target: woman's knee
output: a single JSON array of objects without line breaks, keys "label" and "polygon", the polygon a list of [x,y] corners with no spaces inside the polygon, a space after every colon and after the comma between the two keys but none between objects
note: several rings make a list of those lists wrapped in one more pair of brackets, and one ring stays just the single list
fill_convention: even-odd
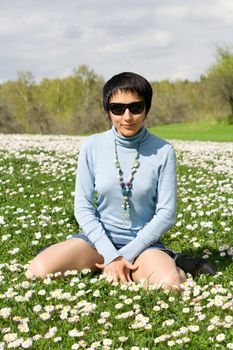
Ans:
[{"label": "woman's knee", "polygon": [[30,264],[28,268],[27,274],[30,275],[32,275],[36,277],[45,278],[51,271],[48,270],[48,268],[43,260],[38,255]]},{"label": "woman's knee", "polygon": [[159,289],[166,290],[177,290],[181,291],[182,289],[181,285],[184,281],[184,280],[178,272],[179,271],[173,271],[164,276],[159,275],[155,272],[152,272],[148,278],[147,280],[146,278],[145,285],[145,286],[147,290],[150,286],[154,286]]},{"label": "woman's knee", "polygon": [[180,291],[182,290],[182,286],[181,285],[184,281],[184,280],[177,270],[170,272],[166,277],[165,275],[163,279],[162,277],[161,285],[162,289],[167,290],[175,290]]}]

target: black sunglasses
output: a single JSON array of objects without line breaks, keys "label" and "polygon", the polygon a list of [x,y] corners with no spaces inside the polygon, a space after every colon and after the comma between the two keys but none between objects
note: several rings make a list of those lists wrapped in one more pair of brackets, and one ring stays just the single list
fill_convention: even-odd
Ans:
[{"label": "black sunglasses", "polygon": [[126,109],[128,108],[131,113],[134,114],[138,114],[142,113],[145,107],[145,105],[144,101],[136,101],[138,102],[133,102],[128,104],[120,103],[110,103],[109,106],[109,110],[115,115],[122,115],[124,114]]}]

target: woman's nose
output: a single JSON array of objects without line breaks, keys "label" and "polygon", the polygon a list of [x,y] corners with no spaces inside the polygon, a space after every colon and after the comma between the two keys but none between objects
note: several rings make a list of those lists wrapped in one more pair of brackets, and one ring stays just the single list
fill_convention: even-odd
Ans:
[{"label": "woman's nose", "polygon": [[128,108],[127,107],[123,115],[123,116],[125,120],[129,120],[132,119],[132,115]]}]

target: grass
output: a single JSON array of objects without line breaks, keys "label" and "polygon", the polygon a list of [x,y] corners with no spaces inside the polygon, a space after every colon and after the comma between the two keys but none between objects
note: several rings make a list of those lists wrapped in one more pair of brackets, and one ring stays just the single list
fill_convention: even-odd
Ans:
[{"label": "grass", "polygon": [[152,290],[147,292],[139,285],[110,285],[103,276],[86,271],[80,272],[70,271],[65,278],[51,276],[44,280],[25,278],[25,272],[29,260],[33,258],[39,248],[49,243],[61,241],[79,229],[73,215],[73,195],[76,166],[76,153],[65,152],[67,140],[61,139],[64,149],[63,153],[41,149],[22,150],[22,143],[11,152],[0,150],[0,165],[1,171],[0,186],[0,243],[0,349],[11,348],[30,348],[39,350],[52,349],[124,349],[128,350],[157,349],[233,349],[232,332],[233,319],[230,315],[232,296],[232,259],[230,250],[232,222],[232,176],[229,170],[232,163],[232,153],[226,144],[219,144],[219,148],[203,147],[197,144],[193,150],[188,149],[185,142],[181,144],[174,143],[177,153],[178,169],[178,204],[177,223],[163,238],[163,242],[169,247],[189,254],[203,256],[215,265],[219,274],[215,276],[200,275],[194,280],[190,277],[185,285],[185,293],[179,294],[174,292],[168,293]]},{"label": "grass", "polygon": [[150,128],[151,132],[162,138],[176,140],[190,140],[209,141],[224,142],[229,141],[233,142],[233,125],[229,125],[222,123],[211,123],[203,122],[205,123],[198,122],[200,123],[188,123],[172,124],[166,125]]}]

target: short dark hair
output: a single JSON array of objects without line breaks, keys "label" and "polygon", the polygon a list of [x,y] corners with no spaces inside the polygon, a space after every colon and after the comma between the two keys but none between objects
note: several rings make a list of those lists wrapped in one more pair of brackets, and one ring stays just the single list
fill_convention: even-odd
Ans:
[{"label": "short dark hair", "polygon": [[150,109],[153,92],[151,84],[143,77],[141,75],[131,72],[123,72],[115,75],[106,82],[103,88],[103,106],[106,112],[109,113],[109,103],[112,96],[119,91],[123,91],[128,92],[137,93],[139,97],[142,97],[145,102],[146,110],[146,115]]}]

